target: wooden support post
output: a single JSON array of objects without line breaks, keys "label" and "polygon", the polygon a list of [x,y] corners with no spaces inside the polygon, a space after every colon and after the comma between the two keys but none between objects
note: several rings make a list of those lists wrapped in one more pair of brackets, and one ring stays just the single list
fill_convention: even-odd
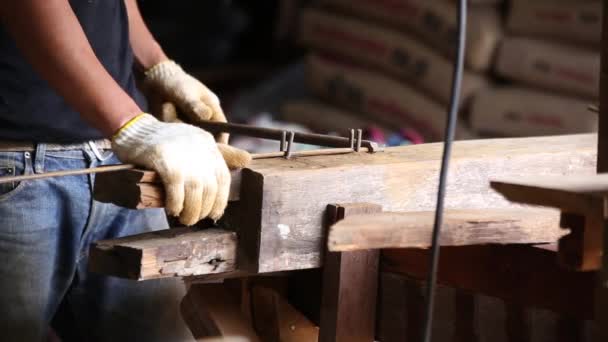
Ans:
[{"label": "wooden support post", "polygon": [[[608,173],[608,20],[603,19],[602,38],[601,59],[600,82],[600,91],[599,96],[600,100],[599,113],[598,149],[597,162],[597,173]],[[605,232],[608,227],[604,218],[602,228],[602,236],[599,241],[603,241],[602,258],[602,264],[596,289],[595,331],[595,337],[596,341],[608,341],[608,291],[607,287],[608,275],[608,236]],[[603,0],[603,7],[604,19],[608,11],[608,0]],[[606,211],[605,202],[604,204],[604,214]]]},{"label": "wooden support post", "polygon": [[[370,342],[375,340],[376,298],[377,291],[379,250],[364,250],[352,252],[327,252],[324,261],[322,298],[319,342]],[[382,210],[381,205],[363,204],[329,205],[327,211],[329,223],[333,223],[352,215],[376,213]]]},{"label": "wooden support post", "polygon": [[260,340],[250,324],[240,310],[240,306],[230,292],[226,290],[222,284],[197,284],[191,286],[187,294],[182,301],[181,306],[182,315],[185,321],[198,341],[202,341],[206,338],[210,338],[214,337],[224,341],[260,342]]},{"label": "wooden support post", "polygon": [[[595,290],[595,314],[594,335],[595,341],[600,342],[608,341],[608,234],[605,233],[608,228],[608,219],[606,211],[606,202],[604,202],[604,215],[601,224],[603,236],[603,247],[602,266],[598,275]],[[604,24],[605,37],[608,37],[606,32],[608,29],[608,25]],[[606,5],[604,9],[608,11],[608,1],[604,1]],[[604,47],[608,42],[608,39],[605,39]],[[608,51],[608,48],[605,47],[603,51]],[[608,120],[608,112],[605,113]],[[608,155],[604,157],[608,159]],[[606,138],[608,141],[608,136]]]}]

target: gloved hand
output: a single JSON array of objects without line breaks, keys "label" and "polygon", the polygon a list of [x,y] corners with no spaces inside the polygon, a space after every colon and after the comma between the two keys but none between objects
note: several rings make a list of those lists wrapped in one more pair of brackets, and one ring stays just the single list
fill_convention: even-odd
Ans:
[{"label": "gloved hand", "polygon": [[[191,122],[195,123],[199,120],[206,120],[226,122],[226,117],[221,107],[220,102],[218,97],[202,83],[188,74],[177,64],[173,61],[167,60],[156,65],[145,72],[145,86],[151,88],[152,92],[160,95],[164,104],[168,102],[173,104],[173,106],[162,105],[163,110],[162,117],[169,115],[164,111],[170,111],[172,107],[176,107],[184,113]],[[218,138],[218,142],[228,144],[228,134],[221,134]]]},{"label": "gloved hand", "polygon": [[[248,152],[231,146],[227,144],[218,142],[217,146],[224,157],[227,164],[230,169],[238,169],[246,167],[251,162],[252,158]],[[156,103],[156,105],[160,105],[160,109],[161,115],[159,119],[164,122],[175,123],[184,123],[178,117],[177,111],[175,107],[172,103],[163,103],[165,104]]]},{"label": "gloved hand", "polygon": [[[199,128],[181,123],[162,123],[149,114],[141,114],[124,125],[112,138],[112,146],[119,159],[125,163],[132,163],[156,171],[160,176],[166,189],[166,210],[169,215],[178,216],[181,223],[191,225],[206,217],[216,220],[222,216],[227,204],[230,185],[230,174],[226,163],[211,134]],[[223,152],[229,154],[234,152],[231,148]]]}]

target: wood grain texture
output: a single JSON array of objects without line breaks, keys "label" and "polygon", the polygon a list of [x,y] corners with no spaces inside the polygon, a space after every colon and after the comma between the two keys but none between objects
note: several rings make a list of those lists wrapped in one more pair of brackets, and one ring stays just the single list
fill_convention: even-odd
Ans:
[{"label": "wood grain texture", "polygon": [[[325,208],[331,203],[367,202],[381,204],[386,211],[405,212],[434,210],[438,176],[442,149],[442,144],[425,144],[392,148],[376,153],[353,153],[340,155],[299,157],[288,160],[280,158],[254,160],[249,168],[240,171],[241,183],[240,200],[229,204],[222,222],[223,228],[236,232],[239,238],[238,265],[240,270],[257,273],[313,268],[321,266],[326,237]],[[542,176],[557,175],[594,175],[596,154],[596,136],[592,134],[554,137],[462,141],[454,143],[452,167],[448,182],[446,205],[448,210],[520,208],[495,192],[487,185],[491,179],[518,177],[534,174]]]},{"label": "wood grain texture", "polygon": [[89,262],[89,269],[93,272],[138,280],[144,280],[169,277],[184,277],[199,274],[210,274],[226,272],[235,270],[236,264],[237,238],[234,232],[217,229],[198,230],[194,228],[176,228],[176,229],[154,232],[116,239],[99,241],[93,244],[90,249]]},{"label": "wood grain texture", "polygon": [[207,338],[215,338],[219,341],[261,342],[253,328],[247,321],[246,317],[241,313],[239,304],[221,284],[197,284],[191,286],[181,304],[181,310],[182,316],[192,332],[197,341],[207,341]]},{"label": "wood grain texture", "polygon": [[[256,243],[242,248],[252,251],[247,255],[257,256],[258,272],[265,272],[316,267],[320,266],[324,239],[324,213],[327,203],[347,203],[353,200],[381,204],[386,211],[434,211],[441,144],[427,144],[406,147],[388,148],[383,152],[374,154],[362,153],[326,157],[322,156],[302,158],[292,160],[270,159],[260,163],[256,160],[249,171],[257,175],[263,203],[238,204],[249,209],[253,205],[261,205],[260,216],[238,225],[240,242],[247,240],[244,235],[259,234],[259,240],[251,239]],[[448,209],[495,209],[516,207],[487,186],[490,179],[507,176],[523,176],[533,172],[543,175],[578,174],[593,174],[595,165],[594,135],[516,139],[499,139],[457,142],[454,146],[452,168],[448,182],[446,203]],[[227,219],[231,220],[240,215],[243,222],[241,210],[230,211]]]},{"label": "wood grain texture", "polygon": [[[522,305],[546,309],[573,317],[588,319],[593,317],[593,308],[594,296],[592,290],[596,277],[595,273],[569,271],[559,267],[555,261],[556,253],[549,250],[528,246],[509,245],[505,246],[488,245],[486,246],[442,247],[438,279],[439,284],[499,298]],[[428,250],[408,249],[382,251],[381,271],[401,274],[423,280],[428,272]],[[576,293],[576,300],[572,297]]]},{"label": "wood grain texture", "polygon": [[[363,250],[352,252],[327,252],[324,263],[319,342],[369,342],[375,340],[376,300],[378,273],[379,251],[375,250]],[[352,215],[379,213],[382,209],[380,205],[361,203],[354,204],[337,204],[328,206],[327,213],[329,222],[336,222]]]},{"label": "wood grain texture", "polygon": [[502,180],[492,180],[491,186],[510,200],[519,203],[544,206],[556,208],[575,213],[586,213],[589,209],[589,204],[595,199],[602,199],[608,195],[608,174],[598,174],[596,175],[547,176],[539,176],[511,178]]},{"label": "wood grain texture", "polygon": [[604,204],[605,198],[608,194],[608,174],[569,176],[555,177],[547,176],[521,177],[517,179],[492,181],[491,186],[512,202],[557,208],[562,210],[561,227],[571,229],[571,233],[560,240],[560,260],[568,267],[580,270],[596,270],[601,267],[601,263],[603,240],[602,241],[604,214]]},{"label": "wood grain texture", "polygon": [[[453,246],[483,244],[519,244],[554,243],[566,233],[559,225],[559,213],[552,210],[508,209],[486,209],[482,210],[450,210],[445,213],[440,244],[444,246]],[[375,214],[350,216],[330,227],[328,242],[329,251],[347,251],[371,249],[396,248],[429,248],[430,244],[434,220],[434,212],[430,211],[423,212],[386,212]]]}]

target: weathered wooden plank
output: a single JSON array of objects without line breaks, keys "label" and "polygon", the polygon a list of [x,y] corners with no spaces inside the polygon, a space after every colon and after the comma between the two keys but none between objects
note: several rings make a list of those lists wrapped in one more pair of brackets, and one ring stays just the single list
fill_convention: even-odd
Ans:
[{"label": "weathered wooden plank", "polygon": [[261,341],[258,337],[253,328],[247,321],[246,317],[240,312],[240,308],[237,302],[221,284],[197,284],[191,286],[181,304],[181,310],[182,316],[188,325],[197,341],[211,341],[211,339],[207,340],[207,338],[217,338],[218,341],[230,341],[257,342]]},{"label": "weathered wooden plank", "polygon": [[143,280],[168,277],[184,277],[193,275],[221,273],[235,270],[236,264],[237,240],[236,233],[218,229],[199,230],[194,228],[177,228],[115,239],[99,241],[93,244],[90,250],[89,263],[89,269],[93,272],[138,280]]},{"label": "weathered wooden plank", "polygon": [[[450,247],[442,247],[438,279],[440,284],[500,298],[521,305],[543,308],[573,317],[584,318],[593,318],[593,287],[596,275],[590,272],[581,272],[569,271],[559,267],[555,261],[556,253],[550,250],[528,246],[506,245],[508,246],[486,245],[484,246]],[[384,250],[381,259],[382,270],[402,274],[419,279],[425,279],[428,271],[428,250],[410,249]]]},{"label": "weathered wooden plank", "polygon": [[[412,146],[389,148],[377,153],[355,153],[327,156],[296,157],[289,160],[281,158],[254,160],[249,168],[241,170],[241,188],[238,201],[230,203],[222,223],[226,229],[237,231],[239,238],[239,269],[251,272],[269,272],[319,267],[324,247],[326,226],[324,216],[326,205],[332,203],[366,202],[381,204],[386,211],[434,211],[437,182],[442,149],[442,144],[424,144]],[[517,207],[486,186],[490,179],[525,176],[531,173],[544,176],[570,174],[589,175],[594,173],[596,152],[595,135],[574,135],[572,136],[508,139],[494,139],[456,142],[454,146],[452,168],[448,184],[446,203],[448,209],[496,209]]]},{"label": "weathered wooden plank", "polygon": [[[319,342],[369,342],[375,340],[376,295],[377,291],[379,254],[379,250],[360,250],[352,252],[327,252],[324,263],[322,299],[321,308]],[[377,213],[382,210],[381,206],[373,204],[358,203],[356,204],[343,204],[329,205],[327,211],[329,222],[336,222],[352,215]]]},{"label": "weathered wooden plank", "polygon": [[[441,157],[440,143],[387,149],[383,152],[374,154],[353,154],[328,157],[308,157],[288,161],[277,159],[267,160],[262,163],[254,163],[248,171],[256,175],[258,194],[261,199],[259,217],[253,217],[242,224],[230,225],[238,230],[240,239],[244,241],[244,234],[260,234],[253,240],[254,244],[242,247],[250,250],[259,272],[320,267],[322,246],[324,239],[323,211],[327,203],[367,202],[381,204],[386,211],[434,211],[439,162]],[[498,176],[523,176],[530,172],[537,172],[544,175],[571,174],[592,174],[595,164],[595,144],[593,134],[576,136],[517,139],[500,139],[457,142],[454,146],[452,168],[448,185],[446,202],[449,209],[471,209],[508,208],[513,206],[489,188],[485,181]],[[229,210],[225,220],[230,221],[242,214],[242,210]],[[242,207],[251,207],[252,203],[247,204]]]},{"label": "weathered wooden plank", "polygon": [[491,183],[492,188],[499,192],[509,200],[520,203],[558,208],[567,212],[580,213],[584,213],[588,211],[589,207],[589,203],[596,199],[602,199],[608,196],[608,174],[586,175],[575,175],[566,176],[555,176],[539,175],[524,177],[492,180]]},{"label": "weathered wooden plank", "polygon": [[560,261],[570,268],[587,271],[596,270],[601,267],[604,208],[605,199],[608,195],[608,174],[600,174],[596,175],[589,175],[553,177],[542,177],[538,176],[496,181],[491,181],[491,186],[512,202],[558,208],[562,210],[561,227],[570,229],[571,233],[560,240]]},{"label": "weathered wooden plank", "polygon": [[[448,210],[445,214],[440,242],[442,246],[454,246],[484,244],[519,244],[554,243],[566,233],[559,225],[559,212],[554,210],[520,209],[485,209],[481,210]],[[357,215],[348,217],[330,227],[328,242],[329,251],[349,251],[371,249],[396,248],[426,248],[430,246],[435,212],[429,211],[424,212],[386,212],[368,215]]]}]

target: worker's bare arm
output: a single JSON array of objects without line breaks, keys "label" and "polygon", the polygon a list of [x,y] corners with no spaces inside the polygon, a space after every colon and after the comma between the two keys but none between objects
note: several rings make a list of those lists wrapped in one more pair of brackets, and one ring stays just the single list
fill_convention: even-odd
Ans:
[{"label": "worker's bare arm", "polygon": [[17,1],[0,1],[0,16],[4,25],[14,38],[20,50],[41,76],[47,80],[54,89],[90,123],[109,136],[115,132],[129,119],[142,112],[137,104],[121,88],[107,72],[94,53],[70,5],[68,0],[21,0]]},{"label": "worker's bare arm", "polygon": [[125,0],[129,19],[129,24],[130,40],[133,50],[137,66],[143,71],[147,70],[161,62],[168,60],[168,58],[163,51],[161,47],[153,37],[143,19],[139,10],[136,0]]}]

